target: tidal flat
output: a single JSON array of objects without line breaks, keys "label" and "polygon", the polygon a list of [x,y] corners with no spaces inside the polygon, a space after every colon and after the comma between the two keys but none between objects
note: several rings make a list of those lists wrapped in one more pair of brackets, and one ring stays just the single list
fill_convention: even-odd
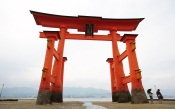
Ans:
[{"label": "tidal flat", "polygon": [[[37,100],[31,99],[20,99],[17,101],[0,101],[0,109],[100,109],[100,107],[96,108],[97,107],[86,107],[82,104],[84,104],[84,102],[78,101],[65,101],[62,103],[55,103],[43,105],[36,105],[35,102]],[[154,104],[147,103],[145,104],[139,104],[123,103],[119,103],[108,101],[92,101],[92,105],[94,105],[104,107],[107,109],[175,109],[175,101],[163,101],[163,104],[159,104],[158,100],[154,101]]]}]

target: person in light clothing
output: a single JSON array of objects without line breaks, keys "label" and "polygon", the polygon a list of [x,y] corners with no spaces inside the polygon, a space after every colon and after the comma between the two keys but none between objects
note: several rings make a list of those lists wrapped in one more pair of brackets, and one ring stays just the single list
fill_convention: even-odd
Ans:
[{"label": "person in light clothing", "polygon": [[152,105],[153,103],[153,93],[150,91],[153,89],[148,89],[147,92],[150,98],[150,101]]}]

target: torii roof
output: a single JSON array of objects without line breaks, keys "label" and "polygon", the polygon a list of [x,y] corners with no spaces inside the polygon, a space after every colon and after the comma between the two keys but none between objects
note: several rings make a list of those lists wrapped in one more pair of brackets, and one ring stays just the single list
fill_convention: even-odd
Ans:
[{"label": "torii roof", "polygon": [[107,30],[116,29],[118,31],[132,31],[136,29],[138,25],[144,18],[140,18],[122,19],[115,19],[105,18],[93,16],[77,16],[79,17],[72,16],[54,15],[55,14],[42,13],[40,12],[30,11],[34,18],[37,25],[40,25],[44,27],[61,28],[59,27],[64,26],[69,29],[78,29],[78,31],[85,32],[86,28],[85,29],[85,24],[94,24],[94,32],[97,32],[99,30]]}]

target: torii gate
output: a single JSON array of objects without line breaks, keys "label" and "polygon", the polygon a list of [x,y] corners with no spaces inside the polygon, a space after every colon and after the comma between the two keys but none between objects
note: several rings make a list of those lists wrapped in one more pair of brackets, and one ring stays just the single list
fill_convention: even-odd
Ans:
[{"label": "torii gate", "polygon": [[[116,32],[119,31],[132,31],[136,29],[138,25],[144,18],[130,19],[113,19],[97,17],[87,16],[79,16],[77,17],[56,15],[31,11],[30,11],[34,18],[37,25],[40,25],[44,27],[59,28],[61,31],[46,31],[40,32],[40,38],[47,38],[47,45],[45,59],[44,66],[42,70],[42,76],[37,99],[36,104],[45,104],[51,102],[49,101],[56,102],[63,102],[63,96],[62,98],[63,90],[63,82],[64,62],[68,59],[65,57],[63,57],[64,45],[65,39],[85,40],[89,40],[112,41],[112,46],[113,58],[108,58],[106,61],[110,64],[111,84],[112,97],[112,101],[121,103],[122,102],[141,103],[148,103],[148,102],[142,83],[141,78],[141,71],[139,68],[138,64],[135,50],[136,48],[135,43],[135,39],[137,36],[137,34],[125,34],[122,36]],[[122,60],[126,58],[128,56],[129,65],[130,69],[130,75],[126,76],[124,73]],[[126,49],[123,53],[119,54],[119,49],[116,41],[120,41],[126,44]],[[106,35],[93,35],[99,31],[97,30],[102,30],[109,31],[110,34]],[[69,29],[76,29],[80,32],[85,32],[85,34],[72,34],[67,31]],[[54,44],[58,39],[59,41],[57,50],[54,49]],[[127,83],[131,82],[131,95],[129,92]],[[54,65],[52,66],[53,57],[55,57]]]}]

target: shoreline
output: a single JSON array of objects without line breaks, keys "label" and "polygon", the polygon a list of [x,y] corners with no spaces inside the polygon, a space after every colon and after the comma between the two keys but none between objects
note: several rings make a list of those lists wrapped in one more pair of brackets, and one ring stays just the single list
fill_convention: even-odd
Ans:
[{"label": "shoreline", "polygon": [[[74,101],[81,102],[112,102],[108,97],[108,99],[98,98],[65,98],[64,97],[63,102],[76,102]],[[14,101],[25,100],[23,101],[27,100],[31,100],[36,101],[36,98],[0,98],[0,102],[5,101]],[[175,101],[175,99],[173,98],[170,98],[166,99],[161,100],[163,101]],[[153,101],[160,101],[157,99],[153,99]],[[150,99],[147,100],[150,101]],[[118,103],[116,102],[114,102],[114,103]]]},{"label": "shoreline", "polygon": [[[0,104],[0,109],[31,109],[32,106],[32,109],[86,109],[86,108],[83,104],[87,101],[65,101],[62,103],[56,103],[41,105],[36,105],[35,102],[36,99],[18,99],[18,101],[1,101]],[[120,103],[108,101],[88,101],[86,102],[90,102],[94,105],[95,105],[107,108],[108,109],[175,109],[175,101],[174,98],[172,102],[172,100],[168,101],[170,100],[163,101],[163,104],[159,104],[157,99],[153,101],[154,104],[147,103],[143,104],[138,104],[124,103]],[[100,109],[102,108],[97,108]]]}]

